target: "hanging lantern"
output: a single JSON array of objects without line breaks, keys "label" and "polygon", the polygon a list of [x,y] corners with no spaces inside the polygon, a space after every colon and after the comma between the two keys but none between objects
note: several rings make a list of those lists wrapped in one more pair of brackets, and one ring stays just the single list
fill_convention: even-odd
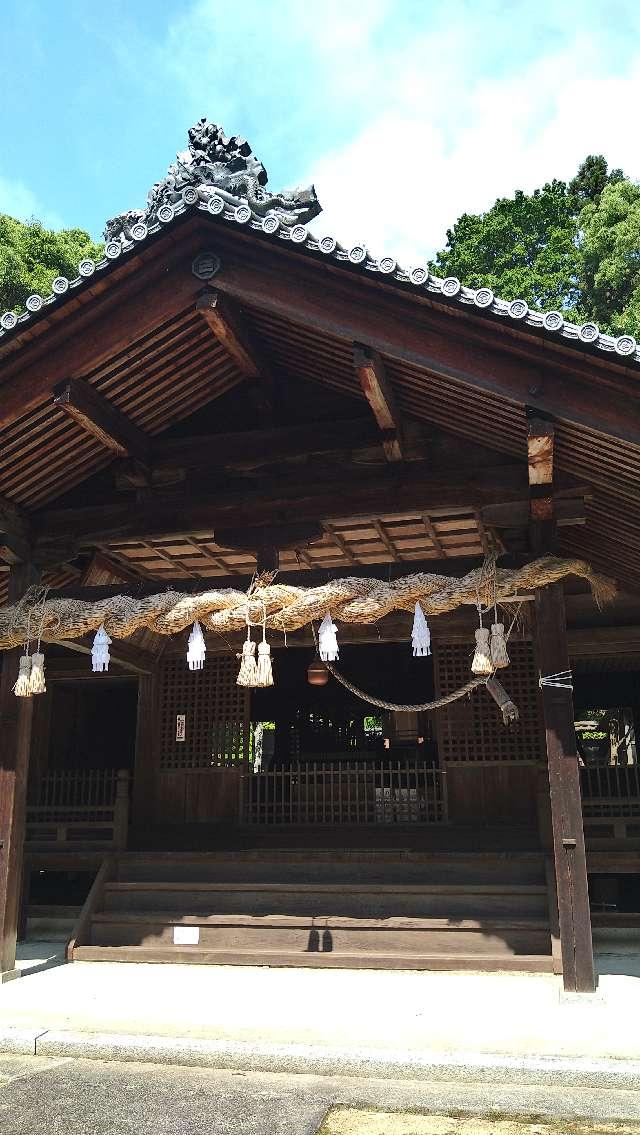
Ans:
[{"label": "hanging lantern", "polygon": [[190,670],[203,670],[206,653],[206,644],[200,623],[195,621],[188,639],[187,662]]},{"label": "hanging lantern", "polygon": [[310,685],[315,686],[325,686],[329,680],[329,672],[325,663],[316,657],[310,664],[307,670],[307,680]]}]

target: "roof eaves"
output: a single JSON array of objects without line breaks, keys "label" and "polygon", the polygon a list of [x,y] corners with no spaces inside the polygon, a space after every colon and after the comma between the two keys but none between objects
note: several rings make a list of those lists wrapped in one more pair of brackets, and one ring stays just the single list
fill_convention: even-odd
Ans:
[{"label": "roof eaves", "polygon": [[63,301],[71,293],[86,286],[121,257],[137,253],[139,247],[187,212],[202,212],[228,222],[246,226],[266,236],[295,244],[299,248],[353,268],[382,276],[390,282],[409,286],[412,290],[460,307],[470,307],[511,323],[525,325],[547,334],[552,338],[573,343],[581,350],[588,348],[598,353],[613,354],[629,362],[640,364],[640,349],[634,337],[626,334],[616,337],[601,332],[595,323],[588,322],[580,326],[567,321],[560,311],[544,311],[533,309],[522,299],[507,301],[498,297],[488,288],[473,289],[462,285],[456,277],[441,278],[429,272],[426,266],[403,267],[391,256],[372,258],[363,243],[344,248],[332,236],[316,237],[304,224],[286,225],[273,213],[258,217],[245,200],[232,204],[216,193],[201,198],[196,188],[187,187],[179,201],[160,206],[151,225],[139,220],[130,227],[130,239],[124,236],[107,242],[103,259],[98,262],[85,258],[78,266],[78,275],[73,281],[60,276],[54,280],[52,293],[46,297],[34,294],[26,300],[26,311],[17,316],[12,310],[0,316],[0,340],[18,333],[47,308]]}]

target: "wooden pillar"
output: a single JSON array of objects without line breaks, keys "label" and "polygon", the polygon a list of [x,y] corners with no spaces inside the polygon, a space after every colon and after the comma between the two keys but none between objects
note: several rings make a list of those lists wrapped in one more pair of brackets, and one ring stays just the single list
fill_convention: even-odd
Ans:
[{"label": "wooden pillar", "polygon": [[[553,851],[558,910],[558,922],[564,988],[571,991],[593,991],[596,985],[593,952],[578,759],[575,736],[572,688],[541,685],[545,728]],[[528,452],[530,493],[530,544],[536,556],[554,552],[556,548],[556,521],[553,508],[553,456],[554,434],[553,424],[535,417],[529,417]],[[569,670],[565,605],[562,585],[558,583],[537,591],[535,599],[537,663],[542,677]]]},{"label": "wooden pillar", "polygon": [[[33,706],[33,698],[16,698],[13,692],[21,649],[4,652],[0,680],[0,841],[2,845],[0,849],[0,980],[5,981],[19,974],[15,967],[17,931],[20,913],[26,809],[26,799]],[[17,564],[11,566],[9,580],[9,602],[16,602],[36,577],[30,564]]]},{"label": "wooden pillar", "polygon": [[156,810],[155,806],[158,770],[157,733],[156,727],[157,673],[147,675],[141,675],[138,680],[138,694],[134,776],[132,794],[132,823],[140,827],[156,822]]}]

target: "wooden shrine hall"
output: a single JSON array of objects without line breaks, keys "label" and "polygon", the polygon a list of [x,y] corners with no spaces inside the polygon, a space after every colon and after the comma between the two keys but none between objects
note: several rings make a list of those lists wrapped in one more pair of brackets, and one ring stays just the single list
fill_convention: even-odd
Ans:
[{"label": "wooden shrine hall", "polygon": [[603,929],[639,925],[640,787],[636,746],[640,709],[640,351],[630,335],[616,338],[494,295],[319,235],[308,227],[321,210],[313,188],[272,194],[265,170],[247,143],[202,120],[145,205],[108,222],[103,260],[81,262],[76,276],[0,318],[0,945],[3,977],[14,974],[16,940],[37,913],[72,911],[67,958],[283,965],[548,971],[561,974],[568,990],[594,989],[593,941]]}]

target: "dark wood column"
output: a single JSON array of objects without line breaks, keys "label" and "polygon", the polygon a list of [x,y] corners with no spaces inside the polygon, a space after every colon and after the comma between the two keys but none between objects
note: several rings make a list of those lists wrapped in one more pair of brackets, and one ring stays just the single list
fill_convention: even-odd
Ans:
[{"label": "dark wood column", "polygon": [[[20,649],[4,652],[0,680],[0,841],[2,845],[0,852],[0,980],[7,980],[16,975],[15,959],[22,881],[27,786],[33,707],[33,698],[16,698],[12,690],[17,674]],[[9,603],[16,601],[35,580],[35,573],[29,564],[16,564],[11,567],[9,583]]]},{"label": "dark wood column", "polygon": [[132,799],[132,823],[139,828],[155,822],[155,803],[158,769],[158,756],[156,744],[157,733],[156,724],[157,690],[157,676],[155,672],[148,675],[140,676],[138,680],[138,694],[134,773]]},{"label": "dark wood column", "polygon": [[[560,944],[564,987],[571,991],[593,991],[596,986],[593,952],[578,759],[575,736],[572,688],[542,685],[541,690],[545,727],[553,851],[557,897]],[[530,523],[530,541],[533,552],[539,556],[556,550],[556,523],[553,500],[553,463],[554,431],[552,423],[535,417],[529,417],[528,448],[531,516]],[[542,677],[569,670],[565,604],[562,584],[555,584],[536,592],[535,602],[537,662]]]}]

